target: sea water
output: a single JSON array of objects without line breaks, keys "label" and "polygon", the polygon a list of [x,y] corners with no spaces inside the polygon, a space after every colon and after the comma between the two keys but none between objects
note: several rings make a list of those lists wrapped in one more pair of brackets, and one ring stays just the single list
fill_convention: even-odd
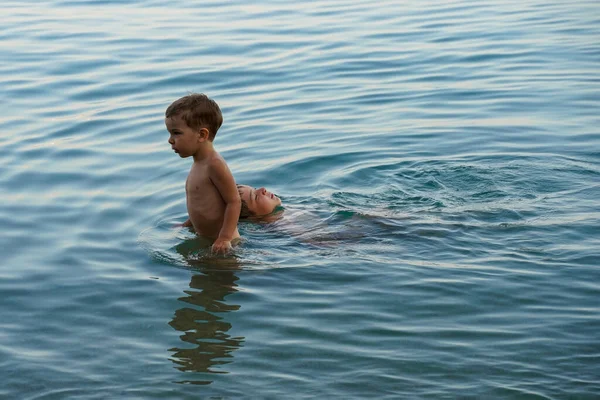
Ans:
[{"label": "sea water", "polygon": [[[473,398],[592,399],[600,395],[600,10],[598,1],[299,1],[226,2],[94,0],[7,1],[0,6],[0,190],[0,399],[202,398]],[[205,92],[221,105],[225,121],[214,142],[240,183],[265,187],[282,197],[285,209],[279,219],[268,223],[240,222],[243,241],[229,257],[211,257],[201,239],[176,225],[186,219],[184,184],[191,162],[171,152],[163,119],[166,106],[188,92]]]}]

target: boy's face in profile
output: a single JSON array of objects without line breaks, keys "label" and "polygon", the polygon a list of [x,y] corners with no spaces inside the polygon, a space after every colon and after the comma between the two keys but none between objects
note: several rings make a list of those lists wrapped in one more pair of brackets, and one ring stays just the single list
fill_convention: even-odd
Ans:
[{"label": "boy's face in profile", "polygon": [[203,140],[200,132],[194,130],[188,126],[184,120],[177,115],[165,119],[165,125],[170,134],[168,141],[172,148],[180,157],[185,158],[195,154]]}]

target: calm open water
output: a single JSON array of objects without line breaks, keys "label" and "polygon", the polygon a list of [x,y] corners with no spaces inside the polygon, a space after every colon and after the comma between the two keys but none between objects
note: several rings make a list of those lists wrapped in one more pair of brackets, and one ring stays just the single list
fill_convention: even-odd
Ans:
[{"label": "calm open water", "polygon": [[[600,395],[600,6],[597,1],[341,1],[181,2],[106,0],[7,1],[2,2],[0,32],[0,399],[402,398],[594,399]],[[172,226],[185,219],[184,183],[190,164],[171,152],[163,122],[164,109],[175,99],[192,91],[205,92],[220,103],[226,120],[215,141],[240,183],[266,187],[283,197],[286,208],[282,218],[270,224],[241,223],[244,243],[228,258],[212,258],[192,233]]]}]

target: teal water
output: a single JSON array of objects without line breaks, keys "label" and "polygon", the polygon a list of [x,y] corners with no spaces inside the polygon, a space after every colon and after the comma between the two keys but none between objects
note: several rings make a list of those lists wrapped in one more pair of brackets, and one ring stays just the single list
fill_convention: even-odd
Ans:
[{"label": "teal water", "polygon": [[[203,398],[421,398],[592,399],[600,395],[600,4],[595,1],[357,1],[217,3],[104,0],[4,1],[0,26],[0,260],[0,399]],[[281,196],[287,209],[280,220],[266,224],[241,223],[242,245],[228,258],[212,258],[190,232],[172,226],[185,218],[184,182],[191,162],[171,153],[163,121],[164,109],[175,99],[191,91],[205,92],[218,101],[226,119],[214,143],[240,183],[266,187]]]}]

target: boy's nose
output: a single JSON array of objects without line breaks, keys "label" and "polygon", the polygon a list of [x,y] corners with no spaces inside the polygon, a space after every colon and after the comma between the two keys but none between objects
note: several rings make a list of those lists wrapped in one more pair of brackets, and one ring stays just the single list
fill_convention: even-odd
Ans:
[{"label": "boy's nose", "polygon": [[263,187],[262,187],[258,189],[258,192],[263,195],[267,194],[266,193],[266,189]]},{"label": "boy's nose", "polygon": [[168,142],[168,143],[172,145],[173,143],[174,145],[174,141],[172,137],[169,137]]}]

